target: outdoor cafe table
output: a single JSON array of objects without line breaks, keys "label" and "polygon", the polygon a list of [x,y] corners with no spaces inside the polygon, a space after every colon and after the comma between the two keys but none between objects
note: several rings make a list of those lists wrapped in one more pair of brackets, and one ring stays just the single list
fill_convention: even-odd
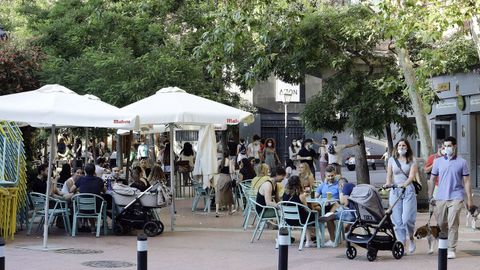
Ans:
[{"label": "outdoor cafe table", "polygon": [[[320,216],[324,216],[325,214],[325,210],[326,206],[334,204],[336,202],[338,202],[338,199],[317,198],[315,198],[307,197],[307,203],[313,204],[317,204],[321,206],[321,211]],[[321,247],[323,247],[325,243],[325,223],[320,223],[320,228],[321,243]]]}]

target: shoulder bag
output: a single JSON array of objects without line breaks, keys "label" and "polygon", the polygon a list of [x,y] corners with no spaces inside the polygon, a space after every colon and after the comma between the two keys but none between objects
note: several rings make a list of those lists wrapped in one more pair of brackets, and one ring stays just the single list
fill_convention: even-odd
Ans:
[{"label": "shoulder bag", "polygon": [[[415,189],[415,193],[417,194],[422,190],[422,186],[415,178],[412,182],[412,185],[413,183]],[[408,175],[404,172],[398,159],[394,158],[394,160],[396,164],[400,170],[407,178],[408,180]]]}]

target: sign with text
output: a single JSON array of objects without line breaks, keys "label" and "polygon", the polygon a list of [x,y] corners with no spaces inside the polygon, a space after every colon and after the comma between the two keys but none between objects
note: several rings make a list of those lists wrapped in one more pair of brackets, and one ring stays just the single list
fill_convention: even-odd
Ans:
[{"label": "sign with text", "polygon": [[285,101],[284,94],[286,93],[291,95],[289,102],[300,102],[300,85],[298,84],[290,84],[277,79],[276,82],[275,86],[276,96],[276,101],[279,102],[283,102]]},{"label": "sign with text", "polygon": [[449,91],[450,89],[450,83],[448,82],[444,83],[441,83],[437,84],[437,86],[435,90],[437,91],[435,92],[440,92]]}]

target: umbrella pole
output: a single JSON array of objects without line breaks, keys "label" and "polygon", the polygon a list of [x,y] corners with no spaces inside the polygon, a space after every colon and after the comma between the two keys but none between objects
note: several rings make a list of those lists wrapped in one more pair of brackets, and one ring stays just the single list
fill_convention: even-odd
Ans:
[{"label": "umbrella pole", "polygon": [[85,158],[84,169],[85,167],[88,162],[88,147],[89,137],[88,126],[86,129],[86,136],[85,151]]},{"label": "umbrella pole", "polygon": [[53,154],[55,139],[55,125],[52,125],[51,130],[51,142],[50,147],[49,162],[48,173],[46,191],[46,197],[44,209],[45,216],[44,220],[44,224],[43,245],[43,249],[47,249],[48,236],[49,214],[48,216],[49,204],[49,196],[51,183],[52,167],[53,158]]},{"label": "umbrella pole", "polygon": [[172,122],[170,125],[170,179],[171,183],[172,201],[170,212],[171,212],[171,231],[174,231],[175,217],[175,167],[174,160],[175,162],[174,149],[174,125]]}]

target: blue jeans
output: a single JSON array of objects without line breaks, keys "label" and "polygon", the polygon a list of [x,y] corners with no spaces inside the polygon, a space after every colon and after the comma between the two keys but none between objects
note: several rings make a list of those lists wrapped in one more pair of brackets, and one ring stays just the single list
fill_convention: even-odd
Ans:
[{"label": "blue jeans", "polygon": [[[352,222],[353,222],[356,220],[356,216],[354,212],[351,212],[350,211],[343,213],[343,221]],[[342,206],[343,207],[339,207],[335,212],[335,220],[339,220],[342,214],[342,212],[344,212],[344,210],[351,210],[353,209],[349,209]]]},{"label": "blue jeans", "polygon": [[[408,236],[414,236],[415,223],[417,211],[417,203],[415,191],[413,185],[409,185],[406,189],[404,197],[400,199],[392,210],[392,214],[391,217],[397,239],[403,243],[405,243]],[[401,194],[401,189],[397,188],[390,191],[389,201],[390,207],[394,203]]]}]

